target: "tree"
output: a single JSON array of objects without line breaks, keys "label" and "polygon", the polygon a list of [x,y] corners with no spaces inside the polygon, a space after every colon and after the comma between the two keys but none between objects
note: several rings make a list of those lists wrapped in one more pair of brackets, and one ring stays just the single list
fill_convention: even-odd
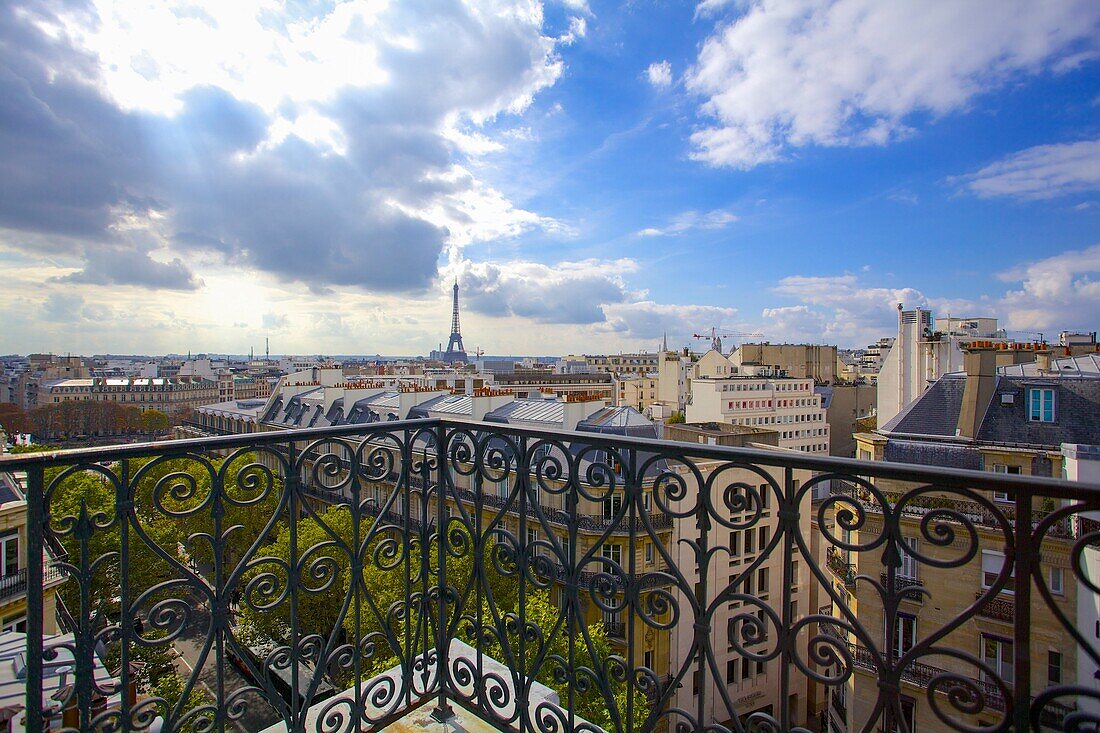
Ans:
[{"label": "tree", "polygon": [[168,429],[169,425],[168,416],[162,411],[155,409],[148,409],[141,413],[140,418],[140,423],[143,431],[147,433],[153,433],[162,432]]},{"label": "tree", "polygon": [[12,403],[0,403],[0,429],[9,434],[23,433],[30,432],[31,428],[31,423],[25,411],[17,405]]},{"label": "tree", "polygon": [[685,414],[681,411],[674,412],[667,420],[665,424],[682,424],[686,422]]}]

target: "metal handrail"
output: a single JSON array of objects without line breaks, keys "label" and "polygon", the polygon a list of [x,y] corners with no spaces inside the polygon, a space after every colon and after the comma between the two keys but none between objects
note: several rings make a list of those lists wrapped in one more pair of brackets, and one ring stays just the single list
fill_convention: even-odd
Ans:
[{"label": "metal handrail", "polygon": [[[928,687],[946,671],[918,663],[892,670],[889,653],[873,649],[883,630],[863,628],[844,605],[852,601],[825,570],[832,570],[851,587],[859,566],[839,554],[872,552],[879,563],[899,556],[900,516],[925,517],[946,501],[957,524],[1002,527],[1010,538],[1016,517],[1042,529],[1042,539],[1023,542],[1009,556],[1019,579],[1036,577],[1041,541],[1073,535],[1072,514],[1100,511],[1100,486],[1040,478],[833,458],[786,451],[691,444],[447,419],[420,420],[265,432],[0,457],[0,470],[28,472],[28,547],[33,555],[57,534],[66,539],[78,605],[73,605],[75,728],[96,728],[94,661],[104,645],[170,645],[183,634],[172,625],[200,609],[212,619],[199,643],[216,678],[210,689],[225,691],[223,665],[235,643],[230,610],[280,614],[275,633],[289,662],[310,660],[309,690],[294,688],[305,703],[284,703],[259,670],[249,668],[258,692],[290,730],[306,727],[302,712],[326,674],[363,682],[363,669],[376,669],[378,649],[390,651],[402,680],[419,679],[421,698],[394,699],[363,727],[377,729],[398,720],[410,706],[433,698],[440,715],[467,684],[478,692],[461,702],[498,727],[538,728],[532,719],[495,706],[503,696],[467,677],[475,671],[448,666],[449,639],[474,645],[478,671],[490,647],[504,666],[552,684],[563,702],[597,690],[605,704],[590,708],[607,730],[653,732],[673,708],[696,731],[740,716],[729,696],[709,700],[713,684],[699,684],[699,700],[681,703],[694,686],[685,678],[715,673],[719,645],[732,641],[716,626],[738,618],[749,655],[771,654],[787,679],[806,669],[796,637],[807,577],[850,629],[843,641],[855,664],[877,675],[867,694],[879,697],[878,712],[898,703],[898,677]],[[276,490],[277,508],[252,548],[224,551],[241,526],[216,525],[245,505],[227,495],[225,458],[237,452],[258,456]],[[512,520],[461,511],[441,521],[455,500],[518,510],[539,447],[562,446],[562,470],[551,490],[569,510],[527,505],[520,526],[543,528],[520,538]],[[167,496],[175,502],[204,502],[182,513],[211,519],[220,532],[190,534],[188,543],[211,546],[214,565],[207,573],[177,563],[171,547],[159,547],[143,525],[162,516],[174,522],[182,512],[157,502]],[[830,550],[821,568],[804,528],[825,509],[810,500],[817,483],[832,482],[837,512],[850,500],[884,518],[862,527],[851,541],[824,535]],[[43,501],[60,490],[50,469],[97,471],[109,492],[117,486],[115,515],[64,517]],[[201,464],[209,495],[161,485],[136,508],[131,459],[164,456]],[[600,499],[575,454],[578,446],[598,451],[616,464],[625,517],[576,513],[576,507]],[[340,443],[346,446],[319,482],[368,479],[373,466],[399,460],[398,480],[383,489],[391,501],[356,505],[340,492],[312,484],[312,476]],[[449,441],[474,437],[474,454],[494,441],[511,445],[510,497],[476,493],[493,478],[483,460],[456,459],[445,451]],[[42,676],[41,612],[48,573],[28,568],[27,678]],[[137,547],[151,552],[179,572],[138,602],[126,587]],[[328,531],[301,545],[303,521],[325,526],[326,514],[302,502],[303,495],[334,498],[353,514],[356,540]],[[655,671],[670,683],[634,705],[631,669],[654,644],[667,644],[671,667]],[[602,613],[623,614],[608,630],[619,637],[616,661],[592,665],[573,656],[591,651],[582,630]],[[753,514],[718,479],[728,468],[757,474],[742,484],[750,490],[766,480],[774,512]],[[769,540],[740,572],[730,574],[727,558],[733,532],[767,522]],[[102,630],[98,625],[100,567],[122,576],[122,620]],[[770,589],[771,605],[735,587],[770,557],[792,584]],[[308,601],[344,594],[335,626],[313,634]],[[1029,714],[1046,721],[1059,704],[1046,699],[1005,711],[1013,731],[1026,731]],[[878,493],[882,506],[854,485],[877,480],[904,481],[922,487],[910,496]],[[921,588],[893,570],[894,582],[878,588],[888,609]],[[1032,610],[1022,586],[1012,641],[1026,649]],[[127,529],[105,563],[89,555],[90,538],[102,539],[118,527]],[[619,549],[628,560],[598,571],[601,547],[624,533],[630,542]],[[359,577],[366,572],[397,572],[382,604],[371,604],[376,588]],[[519,586],[511,606],[498,608],[489,597],[500,582]],[[775,700],[777,729],[800,727],[786,700]],[[657,571],[633,569],[642,543],[655,548]],[[221,694],[213,727],[223,726],[240,699]],[[983,490],[1008,494],[1012,512],[978,501]],[[1047,499],[1077,502],[1053,518],[1035,508]],[[462,583],[447,577],[451,556],[464,562]],[[26,708],[42,705],[41,689],[27,685]],[[179,723],[181,710],[160,708],[168,730]],[[261,556],[286,541],[287,562]],[[567,646],[543,652],[538,645],[565,635]],[[631,517],[645,499],[652,499],[659,511]],[[457,489],[455,475],[472,472],[471,489]],[[366,637],[361,624],[374,617],[384,621]],[[1016,679],[1027,679],[1026,659],[1016,658]],[[530,695],[526,686],[512,693],[522,708]],[[970,715],[964,698],[951,699],[959,715]],[[673,645],[668,635],[685,633],[692,643]],[[368,458],[383,448],[392,452],[375,465]],[[930,488],[943,495],[933,500],[919,493]],[[796,559],[805,572],[787,577]],[[133,682],[123,664],[121,686]],[[995,683],[978,680],[983,695]],[[698,710],[719,717],[693,719]],[[544,593],[549,612],[534,599]]]}]

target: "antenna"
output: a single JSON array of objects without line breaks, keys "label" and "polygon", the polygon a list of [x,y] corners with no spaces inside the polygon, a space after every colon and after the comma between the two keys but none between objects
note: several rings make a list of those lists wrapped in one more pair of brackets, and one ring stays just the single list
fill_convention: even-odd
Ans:
[{"label": "antenna", "polygon": [[269,341],[269,337],[265,337],[265,361],[269,361],[270,359]]}]

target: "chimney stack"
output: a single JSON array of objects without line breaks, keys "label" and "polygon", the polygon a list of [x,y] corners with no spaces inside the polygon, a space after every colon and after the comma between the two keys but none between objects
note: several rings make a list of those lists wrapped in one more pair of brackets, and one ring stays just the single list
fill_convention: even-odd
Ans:
[{"label": "chimney stack", "polygon": [[1035,358],[1037,369],[1040,374],[1049,374],[1051,370],[1051,358],[1052,354],[1051,350],[1047,348],[1044,348],[1035,352]]},{"label": "chimney stack", "polygon": [[973,342],[963,348],[966,377],[963,399],[959,415],[956,436],[972,439],[975,438],[994,393],[996,385],[996,346],[991,342]]}]

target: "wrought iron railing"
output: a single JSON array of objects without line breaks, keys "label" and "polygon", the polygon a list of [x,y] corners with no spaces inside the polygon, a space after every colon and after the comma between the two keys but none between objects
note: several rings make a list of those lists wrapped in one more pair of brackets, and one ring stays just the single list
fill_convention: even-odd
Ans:
[{"label": "wrought iron railing", "polygon": [[919,602],[923,600],[923,591],[924,583],[919,579],[914,577],[898,574],[891,581],[887,571],[880,572],[880,581],[885,588],[888,583],[892,582],[894,588],[904,599]]},{"label": "wrought iron railing", "polygon": [[[1075,727],[1096,724],[1091,680],[1076,681],[1077,661],[1100,668],[1097,642],[1077,629],[1076,606],[1051,594],[1042,563],[1049,542],[1071,558],[1074,594],[1095,592],[1085,560],[1100,538],[1077,520],[1100,509],[1100,487],[1053,480],[812,456],[779,450],[741,449],[446,420],[420,420],[206,438],[0,458],[0,471],[26,471],[28,491],[27,552],[35,558],[51,540],[63,545],[68,580],[58,588],[71,640],[62,642],[69,676],[58,684],[58,653],[44,648],[45,568],[27,569],[26,693],[22,725],[34,731],[66,721],[78,730],[220,730],[281,724],[293,731],[379,730],[426,704],[442,719],[458,708],[499,728],[545,732],[602,729],[610,731],[798,729],[834,687],[855,686],[846,709],[855,731],[901,728],[902,682],[920,686],[917,717],[961,730],[984,726],[1023,731],[1073,717]],[[1064,683],[1048,688],[1026,653],[1009,654],[1001,667],[990,666],[970,622],[1013,581],[1015,614],[1002,642],[1028,651],[1033,628],[1065,655]],[[914,591],[901,573],[903,557],[921,567],[924,591],[949,620],[940,627],[922,617],[919,638],[900,656],[882,648],[899,622],[901,601]],[[934,573],[969,573],[977,583],[984,569],[992,582],[975,600],[936,584]],[[855,575],[851,592],[836,589],[825,566],[842,552]],[[735,566],[727,561],[750,533],[765,542]],[[586,525],[611,495],[623,497],[607,524]],[[994,579],[983,566],[982,548],[1003,551],[1003,564]],[[919,545],[903,542],[901,517],[918,517]],[[618,618],[623,636],[611,644],[602,619]],[[811,498],[826,482],[839,491],[816,503]],[[1012,512],[986,496],[995,492],[1009,496]],[[876,610],[872,629],[853,610]],[[563,507],[550,514],[538,497],[551,497]],[[338,498],[323,505],[305,500],[310,494]],[[820,612],[807,614],[815,586]],[[763,668],[768,685],[750,687]],[[875,575],[858,574],[864,559]]]},{"label": "wrought iron railing", "polygon": [[[7,601],[23,594],[27,591],[28,581],[28,568],[22,568],[14,572],[0,577],[0,601]],[[45,583],[51,583],[63,578],[64,574],[62,570],[51,562],[47,561],[43,572],[43,579]]]},{"label": "wrought iron railing", "polygon": [[829,548],[826,561],[827,566],[846,586],[851,587],[855,585],[856,564],[846,561],[835,548]]},{"label": "wrought iron railing", "polygon": [[1013,597],[1002,594],[991,598],[985,598],[985,592],[979,591],[975,594],[975,601],[985,601],[976,611],[976,615],[1012,624],[1015,618],[1015,605]]}]

